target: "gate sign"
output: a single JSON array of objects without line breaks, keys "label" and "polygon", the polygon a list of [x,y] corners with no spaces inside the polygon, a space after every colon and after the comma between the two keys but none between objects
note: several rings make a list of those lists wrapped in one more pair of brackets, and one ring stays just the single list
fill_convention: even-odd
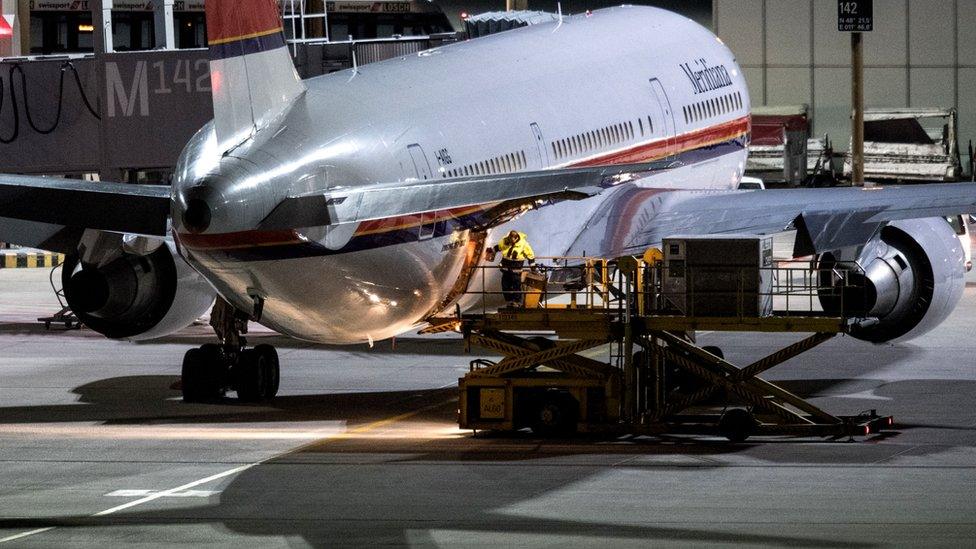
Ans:
[{"label": "gate sign", "polygon": [[838,0],[838,30],[842,32],[868,32],[873,30],[873,0]]}]

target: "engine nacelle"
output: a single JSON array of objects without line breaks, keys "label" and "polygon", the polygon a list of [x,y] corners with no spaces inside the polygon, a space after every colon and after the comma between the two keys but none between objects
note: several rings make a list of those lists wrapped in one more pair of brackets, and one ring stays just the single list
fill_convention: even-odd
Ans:
[{"label": "engine nacelle", "polygon": [[162,337],[183,329],[209,310],[217,294],[209,283],[174,253],[171,243],[157,245],[153,251],[142,250],[134,254],[128,246],[113,246],[111,253],[103,254],[99,261],[88,261],[83,257],[67,257],[63,267],[62,280],[66,301],[72,310],[85,325],[110,338],[140,340]]},{"label": "engine nacelle", "polygon": [[[940,217],[892,222],[883,228],[878,236],[862,248],[847,249],[821,255],[818,262],[821,270],[837,267],[837,262],[856,262],[864,273],[849,273],[854,287],[844,292],[843,301],[847,314],[878,318],[878,323],[860,329],[851,334],[856,338],[877,343],[912,339],[929,331],[941,323],[953,310],[964,292],[966,267],[962,244],[948,223]],[[820,300],[826,312],[840,313],[839,293],[834,291],[831,298],[822,293]],[[821,280],[822,287],[836,284],[836,280]]]}]

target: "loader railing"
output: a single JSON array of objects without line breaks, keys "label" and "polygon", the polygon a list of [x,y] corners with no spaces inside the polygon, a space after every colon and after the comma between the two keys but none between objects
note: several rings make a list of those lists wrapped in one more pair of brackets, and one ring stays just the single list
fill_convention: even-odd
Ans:
[{"label": "loader railing", "polygon": [[520,289],[506,292],[501,287],[501,276],[505,268],[499,265],[481,265],[476,267],[465,295],[478,297],[477,302],[469,313],[492,313],[512,308],[506,304],[506,294],[516,294],[519,298],[516,309],[580,309],[616,314],[626,311],[647,316],[658,315],[726,317],[798,316],[865,317],[870,306],[863,269],[857,263],[836,263],[829,266],[819,265],[814,261],[793,261],[777,263],[770,267],[732,267],[720,265],[704,267],[668,267],[662,261],[650,262],[631,257],[613,259],[562,256],[537,258],[535,264],[519,270],[522,283]]}]

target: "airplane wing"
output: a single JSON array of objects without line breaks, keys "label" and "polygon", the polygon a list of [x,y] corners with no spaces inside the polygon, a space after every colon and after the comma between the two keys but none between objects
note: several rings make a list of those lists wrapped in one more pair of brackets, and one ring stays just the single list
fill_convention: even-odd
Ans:
[{"label": "airplane wing", "polygon": [[510,209],[548,199],[579,199],[593,196],[632,178],[667,168],[666,162],[647,163],[536,171],[494,175],[370,185],[314,192],[286,198],[262,221],[260,229],[283,229],[314,226],[334,225],[395,217],[432,211],[495,203]]},{"label": "airplane wing", "polygon": [[631,181],[669,167],[663,162],[555,170],[366,186],[312,193],[286,198],[262,221],[261,229],[277,229],[358,222],[475,205],[492,204],[509,209],[546,200],[581,199],[601,194],[601,206],[568,254],[590,253],[608,257],[641,252],[669,235],[733,233],[767,234],[797,228],[796,256],[865,243],[888,221],[976,212],[976,184],[923,184],[889,187],[806,189],[747,191],[680,191],[642,188]]},{"label": "airplane wing", "polygon": [[[764,234],[797,228],[797,256],[865,242],[885,223],[895,220],[976,212],[976,183],[930,184],[893,187],[744,191],[681,191],[641,188],[630,181],[669,167],[666,163],[657,162],[374,185],[335,189],[285,198],[261,223],[262,230],[351,223],[475,205],[494,204],[507,210],[547,200],[580,199],[601,194],[601,205],[570,253],[581,251],[608,256],[636,253],[672,234],[754,233]],[[0,239],[62,252],[83,228],[160,236],[166,236],[171,194],[168,186],[76,181],[52,178],[0,174]]]},{"label": "airplane wing", "polygon": [[668,191],[627,185],[613,189],[567,254],[586,253],[611,257],[644,252],[647,247],[657,245],[666,237],[677,234],[717,234],[726,233],[769,234],[795,228],[798,233],[794,253],[797,257],[867,242],[885,223],[897,220],[960,214],[976,212],[976,183],[956,183],[864,188],[839,188],[787,190],[726,191]]},{"label": "airplane wing", "polygon": [[91,229],[159,236],[166,236],[170,207],[170,187],[163,185],[139,185],[108,182],[91,182],[47,177],[0,174],[0,240],[56,251],[69,251],[82,230]]}]

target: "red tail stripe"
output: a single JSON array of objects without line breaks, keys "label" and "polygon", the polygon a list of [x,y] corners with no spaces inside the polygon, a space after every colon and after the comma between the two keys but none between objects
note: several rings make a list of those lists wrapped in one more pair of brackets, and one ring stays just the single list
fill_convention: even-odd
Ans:
[{"label": "red tail stripe", "polygon": [[277,2],[273,0],[206,0],[206,19],[208,40],[211,45],[247,38],[281,28],[282,22]]}]

